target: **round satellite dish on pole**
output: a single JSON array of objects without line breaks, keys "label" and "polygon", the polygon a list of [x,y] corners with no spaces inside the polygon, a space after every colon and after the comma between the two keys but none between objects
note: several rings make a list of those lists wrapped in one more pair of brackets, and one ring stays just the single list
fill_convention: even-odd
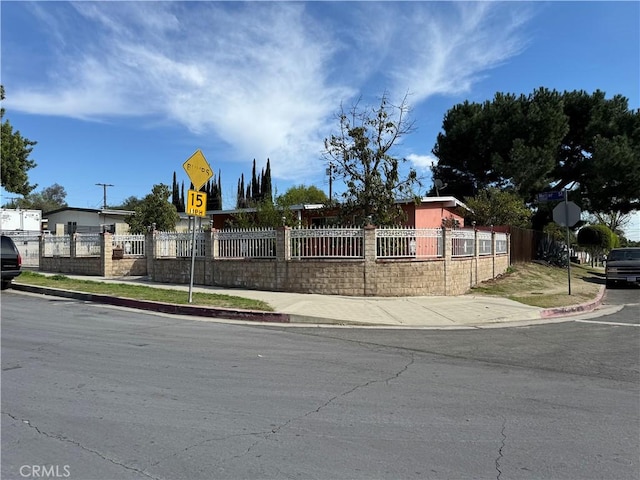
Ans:
[{"label": "round satellite dish on pole", "polygon": [[572,227],[579,222],[581,213],[580,207],[573,202],[570,201],[566,202],[562,202],[557,205],[553,210],[553,220],[558,224],[565,227]]},{"label": "round satellite dish on pole", "polygon": [[434,186],[436,191],[436,195],[439,196],[439,191],[447,186],[448,185],[444,183],[439,179],[437,178],[433,180],[434,182]]}]

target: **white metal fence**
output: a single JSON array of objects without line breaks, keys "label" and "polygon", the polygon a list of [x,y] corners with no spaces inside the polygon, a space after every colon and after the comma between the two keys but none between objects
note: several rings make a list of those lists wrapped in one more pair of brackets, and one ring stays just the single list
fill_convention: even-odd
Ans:
[{"label": "white metal fence", "polygon": [[[295,228],[290,231],[291,258],[364,258],[364,230],[360,228]],[[376,248],[376,258],[442,258],[444,254],[443,235],[441,228],[422,229],[408,228],[379,228],[375,230]],[[216,231],[214,241],[218,243],[218,258],[276,258],[276,229],[234,229]],[[447,232],[447,237],[451,242],[453,258],[475,256],[476,234],[478,241],[478,255],[485,256],[494,254],[491,232],[468,229],[454,229]],[[159,258],[191,257],[192,232],[155,232],[155,256]],[[122,248],[125,257],[144,257],[147,253],[145,246],[145,235],[113,235],[112,242],[113,248]],[[37,266],[39,262],[39,235],[14,234],[12,236],[22,255],[24,264]],[[48,257],[70,257],[71,236],[43,235],[43,256]],[[76,234],[75,256],[83,257],[100,255],[101,239],[100,234]],[[508,254],[508,237],[506,233],[495,232],[495,254]],[[206,255],[205,232],[195,232],[195,255],[202,258]]]},{"label": "white metal fence", "polygon": [[138,235],[113,235],[112,240],[112,246],[115,248],[122,248],[125,257],[141,257],[145,256],[145,234],[140,234]]},{"label": "white metal fence", "polygon": [[508,241],[506,233],[499,232],[495,234],[496,254],[504,254],[508,253]]},{"label": "white metal fence", "polygon": [[3,235],[11,236],[21,256],[23,266],[28,267],[39,267],[40,232],[28,231],[2,231]]},{"label": "white metal fence", "polygon": [[437,258],[443,256],[443,242],[442,229],[438,228],[425,229],[405,228],[378,228],[376,231],[376,258]]},{"label": "white metal fence", "polygon": [[[155,256],[158,258],[168,258],[191,257],[192,253],[193,236],[193,232],[156,232],[154,237],[155,245]],[[195,239],[195,257],[201,257],[205,256],[205,238],[203,232],[196,232]]]},{"label": "white metal fence", "polygon": [[55,236],[46,236],[44,239],[44,246],[43,257],[53,257],[57,256],[62,257],[70,257],[70,250],[71,238],[69,235]]},{"label": "white metal fence", "polygon": [[477,231],[478,245],[478,255],[482,256],[491,255],[492,253],[492,236],[491,232],[483,231]]},{"label": "white metal fence", "polygon": [[231,229],[216,232],[214,241],[218,241],[218,254],[219,258],[276,258],[276,231],[272,229]]},{"label": "white metal fence", "polygon": [[76,249],[75,254],[77,257],[81,257],[100,256],[101,250],[101,234],[77,234],[76,237],[75,247]]},{"label": "white metal fence", "polygon": [[345,228],[300,228],[292,229],[290,233],[291,251],[291,257],[299,259],[304,258],[364,258],[364,230],[361,228]]},{"label": "white metal fence", "polygon": [[452,229],[449,234],[452,242],[452,257],[460,257],[475,256],[475,231],[471,229]]}]

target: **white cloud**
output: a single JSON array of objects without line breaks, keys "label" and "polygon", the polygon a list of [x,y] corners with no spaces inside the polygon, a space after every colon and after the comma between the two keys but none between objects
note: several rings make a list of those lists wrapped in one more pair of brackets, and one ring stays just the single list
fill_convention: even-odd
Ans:
[{"label": "white cloud", "polygon": [[[337,124],[334,115],[341,102],[349,103],[362,89],[375,84],[375,88],[391,89],[394,94],[412,93],[410,100],[418,103],[432,95],[465,92],[481,73],[518,53],[522,46],[518,33],[522,20],[510,15],[521,10],[520,6],[474,2],[470,4],[415,2],[301,4],[297,3],[174,2],[75,2],[64,8],[37,4],[38,17],[55,33],[54,64],[39,83],[16,81],[7,105],[22,112],[97,120],[123,116],[147,118],[182,125],[195,133],[224,142],[235,154],[233,160],[271,159],[275,177],[296,180],[324,170],[319,160],[323,140]],[[433,157],[412,155],[410,159],[417,167],[426,168]],[[335,9],[341,16],[328,15]],[[76,28],[70,27],[74,14]]]},{"label": "white cloud", "polygon": [[504,4],[495,4],[491,2],[450,2],[447,9],[437,11],[415,8],[408,11],[403,20],[405,28],[399,30],[396,43],[404,47],[398,50],[398,59],[393,65],[390,74],[396,95],[402,95],[408,91],[412,93],[412,100],[419,102],[437,94],[451,95],[470,91],[471,86],[489,70],[521,52],[525,43],[519,32],[525,22],[529,17],[525,10],[509,8]]},{"label": "white cloud", "polygon": [[430,172],[431,167],[437,164],[437,158],[432,155],[426,155],[410,154],[405,157],[414,167],[417,171],[422,172]]}]

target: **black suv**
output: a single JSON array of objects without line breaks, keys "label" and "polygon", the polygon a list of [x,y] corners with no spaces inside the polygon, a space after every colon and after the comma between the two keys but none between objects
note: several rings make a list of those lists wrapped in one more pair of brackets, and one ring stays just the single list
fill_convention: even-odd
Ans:
[{"label": "black suv", "polygon": [[21,270],[22,258],[14,242],[11,237],[2,234],[1,239],[1,289],[5,289],[9,287],[13,278],[14,278],[21,274]]}]

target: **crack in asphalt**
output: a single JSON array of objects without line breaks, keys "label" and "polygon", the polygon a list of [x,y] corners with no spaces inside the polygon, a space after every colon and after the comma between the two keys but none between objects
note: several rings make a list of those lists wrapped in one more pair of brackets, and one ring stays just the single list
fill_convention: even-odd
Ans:
[{"label": "crack in asphalt", "polygon": [[409,362],[401,369],[393,375],[384,379],[375,380],[371,380],[362,384],[357,385],[347,391],[333,397],[317,408],[302,415],[291,419],[271,430],[271,433],[274,434],[278,432],[283,428],[287,427],[291,423],[298,420],[319,412],[338,399],[349,395],[359,389],[368,387],[373,384],[383,382],[387,384],[391,381],[398,378],[403,373],[414,363],[414,355],[411,353]]},{"label": "crack in asphalt", "polygon": [[[182,453],[210,442],[217,441],[223,441],[227,439],[248,436],[261,437],[255,441],[242,453],[230,457],[235,460],[247,455],[262,441],[276,434],[289,425],[294,422],[319,412],[330,405],[337,400],[345,397],[360,389],[365,388],[373,384],[384,382],[386,384],[400,377],[413,364],[415,360],[413,352],[409,352],[410,356],[410,360],[399,370],[395,373],[385,378],[372,380],[356,385],[348,390],[332,397],[316,408],[296,417],[292,418],[281,424],[267,431],[254,432],[229,435],[222,437],[216,437],[204,440],[192,445],[187,446],[180,451]],[[152,467],[157,465],[162,462],[167,460],[167,457],[150,465]],[[175,452],[169,458],[176,456],[180,452]]]},{"label": "crack in asphalt", "polygon": [[39,434],[48,438],[56,440],[74,445],[107,461],[115,465],[140,474],[148,478],[155,480],[161,480],[157,477],[155,477],[139,469],[126,465],[104,455],[98,451],[87,447],[81,444],[80,442],[73,440],[61,435],[54,435],[42,430],[37,426],[32,424],[28,419],[21,419],[7,412],[2,412],[2,414],[9,417],[15,421],[23,424],[34,430]]},{"label": "crack in asphalt", "polygon": [[497,480],[500,480],[502,473],[500,461],[503,459],[503,449],[505,448],[506,440],[506,433],[505,435],[506,423],[507,421],[505,417],[502,417],[503,423],[502,422],[501,434],[502,438],[500,447],[498,450],[498,455],[495,461],[495,467],[497,471]]}]

